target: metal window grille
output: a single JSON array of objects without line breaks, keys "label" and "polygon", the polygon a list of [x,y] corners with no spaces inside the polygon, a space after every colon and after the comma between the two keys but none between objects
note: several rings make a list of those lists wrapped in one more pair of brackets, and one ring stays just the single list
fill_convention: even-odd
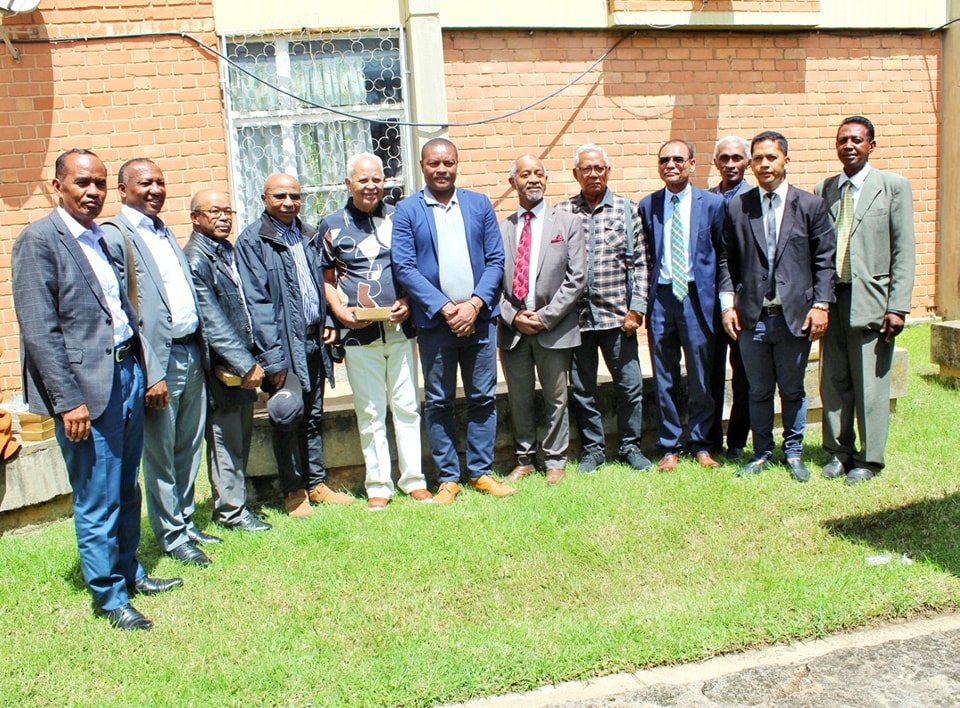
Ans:
[{"label": "metal window grille", "polygon": [[[237,35],[222,37],[222,51],[234,62],[264,81],[259,81],[224,61],[222,69],[234,195],[240,228],[254,221],[262,211],[260,196],[265,178],[276,171],[297,175],[303,192],[301,219],[311,224],[346,204],[347,193],[343,182],[348,157],[365,150],[378,155],[384,162],[386,200],[396,202],[413,184],[407,152],[412,142],[408,129],[398,123],[409,122],[401,28],[380,28],[275,34]],[[298,98],[342,112],[336,113],[312,106]]]}]

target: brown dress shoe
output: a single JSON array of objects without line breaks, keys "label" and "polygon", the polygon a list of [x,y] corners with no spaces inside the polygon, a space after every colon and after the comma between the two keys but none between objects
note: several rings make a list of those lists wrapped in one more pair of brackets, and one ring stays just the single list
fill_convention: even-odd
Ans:
[{"label": "brown dress shoe", "polygon": [[679,462],[679,458],[677,454],[668,453],[663,456],[658,463],[658,470],[664,472],[671,472],[675,470]]},{"label": "brown dress shoe", "polygon": [[517,465],[505,479],[512,482],[518,481],[535,472],[535,467],[532,465]]},{"label": "brown dress shoe", "polygon": [[719,468],[722,465],[717,461],[706,451],[703,451],[696,454],[695,458],[702,468],[713,469]]},{"label": "brown dress shoe", "polygon": [[445,505],[453,504],[457,496],[461,490],[461,485],[454,482],[445,482],[440,484],[437,494],[433,498],[433,503]]},{"label": "brown dress shoe", "polygon": [[468,480],[468,485],[472,488],[480,492],[488,494],[495,497],[505,497],[514,494],[517,490],[513,488],[505,486],[491,475],[485,474],[477,478]]},{"label": "brown dress shoe", "polygon": [[417,489],[409,493],[409,495],[414,501],[422,503],[430,503],[433,501],[433,497],[427,489]]},{"label": "brown dress shoe", "polygon": [[285,508],[289,516],[296,518],[304,518],[310,516],[312,512],[307,492],[301,489],[293,492],[288,495],[285,500]]},{"label": "brown dress shoe", "polygon": [[349,495],[334,491],[321,482],[311,489],[309,493],[309,501],[315,504],[326,503],[344,505],[352,504],[355,500]]},{"label": "brown dress shoe", "polygon": [[563,468],[548,468],[546,474],[546,482],[547,486],[555,486],[564,480],[566,476],[565,469]]},{"label": "brown dress shoe", "polygon": [[389,501],[387,498],[379,497],[368,497],[367,507],[368,511],[381,511],[386,509]]}]

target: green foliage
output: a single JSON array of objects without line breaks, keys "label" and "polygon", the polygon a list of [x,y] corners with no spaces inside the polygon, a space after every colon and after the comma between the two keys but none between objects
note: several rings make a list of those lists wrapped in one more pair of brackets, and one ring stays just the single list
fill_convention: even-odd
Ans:
[{"label": "green foliage", "polygon": [[[571,472],[565,484],[547,489],[540,475],[520,482],[520,494],[496,500],[466,490],[453,507],[429,507],[398,497],[384,513],[368,514],[361,505],[317,509],[307,521],[272,512],[273,531],[255,536],[228,532],[207,570],[187,569],[159,554],[145,522],[140,554],[152,576],[184,576],[186,585],[175,593],[136,599],[136,606],[157,623],[151,633],[120,633],[93,616],[80,575],[71,521],[0,538],[0,637],[5,650],[0,677],[0,705],[199,705],[426,706],[640,667],[698,659],[751,646],[825,635],[837,630],[960,604],[960,485],[954,463],[960,456],[960,406],[956,386],[940,383],[928,361],[929,327],[914,327],[903,333],[900,344],[910,350],[910,389],[893,416],[887,468],[875,481],[854,487],[820,478],[817,464],[810,484],[799,485],[780,467],[750,479],[735,478],[733,465],[707,472],[685,459],[674,474],[640,473],[613,464],[588,477]],[[816,431],[809,432],[806,454],[815,463],[826,463]],[[891,553],[888,565],[868,566],[865,557]],[[209,494],[202,490],[199,519],[209,519]]]}]

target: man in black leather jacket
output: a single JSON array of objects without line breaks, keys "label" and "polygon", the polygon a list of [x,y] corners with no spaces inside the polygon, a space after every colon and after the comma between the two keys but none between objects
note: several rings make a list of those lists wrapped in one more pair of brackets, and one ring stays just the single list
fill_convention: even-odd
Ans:
[{"label": "man in black leather jacket", "polygon": [[252,429],[253,406],[257,398],[256,389],[263,380],[264,372],[255,359],[251,327],[238,274],[233,246],[229,238],[233,223],[233,213],[228,195],[220,191],[209,189],[194,194],[191,204],[191,218],[194,229],[185,250],[196,292],[209,353],[210,368],[207,372],[208,408],[205,431],[208,471],[214,503],[213,521],[222,527],[251,531],[263,531],[271,528],[246,506],[245,472],[248,459]]}]

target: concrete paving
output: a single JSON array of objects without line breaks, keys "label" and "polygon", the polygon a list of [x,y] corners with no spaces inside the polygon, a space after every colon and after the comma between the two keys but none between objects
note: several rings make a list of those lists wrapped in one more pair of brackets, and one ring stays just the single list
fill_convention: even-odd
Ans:
[{"label": "concrete paving", "polygon": [[899,622],[814,640],[721,656],[703,662],[608,676],[585,682],[570,682],[523,694],[513,694],[463,703],[460,708],[588,708],[684,706],[730,708],[744,706],[819,708],[856,707],[933,707],[960,706],[960,612]]}]

